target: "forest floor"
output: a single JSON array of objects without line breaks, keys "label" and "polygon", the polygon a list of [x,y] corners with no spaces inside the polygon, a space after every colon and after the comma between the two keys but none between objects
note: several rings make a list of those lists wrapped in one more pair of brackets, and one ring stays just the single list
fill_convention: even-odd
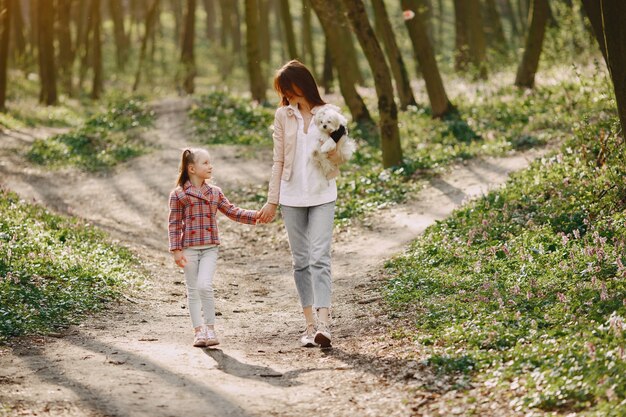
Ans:
[{"label": "forest floor", "polygon": [[[420,373],[420,352],[410,341],[390,337],[396,323],[388,317],[380,295],[385,260],[400,252],[431,223],[445,217],[465,201],[505,182],[510,172],[521,169],[547,150],[534,150],[501,158],[478,159],[454,167],[447,173],[429,180],[417,197],[405,204],[385,209],[366,220],[335,233],[333,247],[333,349],[299,348],[298,339],[304,326],[291,273],[291,261],[286,235],[281,222],[252,227],[231,222],[223,216],[219,220],[222,243],[216,279],[217,329],[222,344],[212,349],[193,348],[191,327],[186,308],[184,278],[167,251],[167,198],[175,180],[180,150],[190,143],[191,129],[185,115],[191,101],[175,98],[156,103],[157,123],[146,135],[156,150],[104,174],[84,174],[71,169],[51,172],[29,164],[23,154],[33,139],[54,133],[49,129],[4,132],[0,134],[0,177],[3,185],[58,212],[79,216],[110,233],[113,238],[137,252],[149,272],[144,286],[102,312],[56,335],[12,339],[10,346],[0,347],[0,415],[105,416],[260,416],[347,415],[377,416],[442,415],[517,415],[504,400],[477,401],[470,406],[449,408],[447,400],[464,394],[444,385],[438,393],[418,390],[418,382],[435,376]],[[271,166],[271,150],[253,153],[238,146],[211,146],[216,182],[226,194],[240,186],[267,183]]]}]

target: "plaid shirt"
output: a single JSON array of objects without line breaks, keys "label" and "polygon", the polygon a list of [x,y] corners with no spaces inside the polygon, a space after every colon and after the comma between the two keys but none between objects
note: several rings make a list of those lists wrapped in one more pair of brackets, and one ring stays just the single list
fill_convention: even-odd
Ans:
[{"label": "plaid shirt", "polygon": [[183,187],[178,187],[170,193],[169,204],[169,251],[181,250],[186,247],[206,245],[220,244],[216,219],[217,209],[234,221],[247,224],[256,224],[258,212],[254,210],[245,210],[237,207],[229,202],[219,187],[204,183],[200,189],[196,188],[188,180]]}]

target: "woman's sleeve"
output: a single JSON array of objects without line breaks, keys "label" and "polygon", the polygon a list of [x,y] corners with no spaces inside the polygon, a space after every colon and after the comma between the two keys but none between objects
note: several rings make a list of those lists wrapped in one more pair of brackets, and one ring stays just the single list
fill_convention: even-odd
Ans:
[{"label": "woman's sleeve", "polygon": [[269,184],[268,198],[267,203],[278,204],[279,200],[280,185],[284,164],[284,130],[279,115],[280,107],[276,112],[273,127],[273,163],[271,176]]}]

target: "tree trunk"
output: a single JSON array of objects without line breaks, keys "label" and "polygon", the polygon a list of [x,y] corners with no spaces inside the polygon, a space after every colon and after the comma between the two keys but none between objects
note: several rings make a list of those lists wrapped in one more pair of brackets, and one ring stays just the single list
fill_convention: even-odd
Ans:
[{"label": "tree trunk", "polygon": [[[39,25],[36,23],[39,22],[39,8],[37,5],[39,4],[39,0],[31,0],[29,3],[28,13],[29,15],[28,25],[30,34],[31,54],[34,56],[39,45]],[[52,7],[54,5],[49,5]]]},{"label": "tree trunk", "polygon": [[375,126],[375,125],[363,100],[356,90],[355,86],[356,82],[354,75],[350,70],[350,65],[348,61],[348,57],[343,53],[342,44],[344,41],[337,30],[337,26],[342,24],[346,18],[333,7],[328,7],[326,0],[310,0],[311,5],[319,20],[326,38],[326,43],[330,51],[332,57],[332,61],[337,71],[341,93],[351,113],[353,120],[362,127],[368,130]]},{"label": "tree trunk", "polygon": [[1,0],[0,3],[0,112],[6,112],[6,96],[8,61],[8,54],[11,29],[12,11],[12,0]]},{"label": "tree trunk", "polygon": [[261,59],[265,64],[265,71],[269,66],[271,56],[270,53],[270,44],[271,44],[269,15],[270,11],[270,0],[258,0],[259,10],[259,42]]},{"label": "tree trunk", "polygon": [[185,14],[185,20],[183,32],[183,40],[181,54],[181,62],[184,73],[183,88],[186,93],[191,95],[194,91],[194,80],[196,73],[194,51],[195,16],[196,0],[187,0],[186,3],[187,6]]},{"label": "tree trunk", "polygon": [[175,39],[176,45],[181,45],[181,36],[183,29],[183,8],[182,10],[183,5],[181,0],[171,0],[170,2],[174,18],[175,26]]},{"label": "tree trunk", "polygon": [[519,87],[533,88],[535,77],[538,67],[548,16],[548,0],[533,0],[529,13],[530,26],[527,35],[526,44],[523,56],[517,71],[515,85]]},{"label": "tree trunk", "polygon": [[231,0],[220,0],[220,13],[221,17],[220,40],[220,44],[223,49],[227,48],[232,32],[232,16],[231,7],[232,3]]},{"label": "tree trunk", "polygon": [[27,55],[26,46],[27,48],[26,39],[24,33],[24,21],[22,13],[22,9],[20,0],[11,0],[11,17],[12,35],[10,39],[13,44],[13,57],[18,66],[25,66],[25,60]]},{"label": "tree trunk", "polygon": [[402,0],[402,6],[403,10],[411,10],[415,12],[415,16],[411,19],[405,21],[411,40],[414,52],[417,59],[423,75],[432,110],[432,117],[442,117],[446,115],[454,109],[447,96],[438,67],[433,49],[427,36],[426,29],[422,22],[417,2],[413,0]]},{"label": "tree trunk", "polygon": [[357,84],[363,86],[365,85],[365,79],[359,65],[358,55],[352,32],[347,21],[343,16],[344,12],[344,8],[341,3],[338,3],[336,13],[342,16],[340,21],[335,23],[335,30],[339,32],[340,45],[342,52],[346,57],[348,64],[348,69],[351,73]]},{"label": "tree trunk", "polygon": [[[511,0],[499,0],[500,2],[502,13],[509,22],[511,26],[512,39],[515,39],[520,36],[520,30],[517,16],[513,9],[512,5]],[[512,42],[515,44],[518,42]]]},{"label": "tree trunk", "polygon": [[86,26],[81,26],[78,35],[76,45],[80,45],[82,49],[79,72],[79,81],[78,86],[79,90],[82,90],[86,75],[92,61],[91,57],[92,53],[90,40],[93,35],[93,19],[90,18],[91,7],[91,3],[93,0],[82,2],[80,2],[79,16],[77,16],[77,20],[86,22]]},{"label": "tree trunk", "polygon": [[233,46],[233,54],[239,57],[241,56],[242,47],[241,24],[241,19],[238,0],[231,3],[232,19],[233,23],[231,27],[232,32]]},{"label": "tree trunk", "polygon": [[371,68],[374,78],[377,96],[380,121],[380,132],[383,166],[387,168],[402,165],[402,153],[397,115],[397,109],[395,104],[390,70],[387,66],[384,54],[371,26],[362,0],[342,0],[349,20]]},{"label": "tree trunk", "polygon": [[73,73],[74,51],[72,47],[71,24],[71,16],[72,4],[71,0],[57,0],[58,9],[57,10],[58,19],[57,36],[59,47],[59,73],[61,85],[65,91],[69,96],[73,95],[72,77]]},{"label": "tree trunk", "polygon": [[304,0],[302,6],[302,55],[303,61],[312,71],[315,78],[317,78],[317,69],[312,31],[312,16],[310,3],[308,0]]},{"label": "tree trunk", "polygon": [[149,9],[146,11],[145,20],[145,30],[140,49],[139,60],[137,69],[135,75],[135,79],[132,90],[137,91],[139,85],[145,59],[148,41],[154,28],[159,4],[159,0],[153,0],[153,2]]},{"label": "tree trunk", "polygon": [[92,0],[92,8],[91,17],[93,24],[93,53],[92,57],[93,79],[91,97],[93,99],[99,99],[103,90],[103,72],[102,51],[101,28],[101,13],[100,0]]},{"label": "tree trunk", "polygon": [[52,2],[48,0],[37,0],[37,7],[38,27],[37,31],[39,38],[38,46],[41,87],[39,101],[44,104],[49,105],[55,105],[57,101],[56,76],[54,40],[54,7]]},{"label": "tree trunk", "polygon": [[473,65],[478,72],[479,79],[487,79],[486,50],[486,42],[483,29],[483,22],[479,0],[464,0],[466,3],[466,9],[468,26],[469,54]]},{"label": "tree trunk", "polygon": [[469,65],[469,49],[467,13],[466,0],[454,0],[455,28],[455,71],[466,71]]},{"label": "tree trunk", "polygon": [[485,32],[486,32],[489,45],[499,52],[501,53],[505,53],[508,47],[500,15],[497,8],[495,0],[486,0],[484,4],[485,16]]},{"label": "tree trunk", "polygon": [[258,34],[259,18],[257,4],[257,0],[245,0],[246,39],[247,64],[250,83],[250,89],[253,100],[261,103],[266,102],[266,87],[262,71],[259,47],[259,38]]},{"label": "tree trunk", "polygon": [[322,77],[322,85],[324,88],[326,94],[332,93],[333,89],[333,66],[331,54],[327,39],[325,39],[324,59]]},{"label": "tree trunk", "polygon": [[626,27],[624,23],[626,16],[626,3],[622,0],[604,0],[600,2],[596,0],[582,0],[584,9],[591,23],[593,30],[610,73],[614,88],[617,104],[618,115],[620,120],[622,137],[626,136]]},{"label": "tree trunk", "polygon": [[400,108],[405,111],[409,105],[417,105],[410,85],[409,77],[391,25],[383,0],[372,0],[375,19],[375,24],[380,38],[382,39],[389,62],[395,81],[397,94],[400,102]]},{"label": "tree trunk", "polygon": [[216,40],[216,21],[217,19],[215,5],[215,0],[203,0],[203,2],[206,14],[206,26],[205,30],[207,39],[212,42]]},{"label": "tree trunk", "polygon": [[289,0],[280,0],[280,4],[281,16],[283,24],[284,32],[286,36],[285,40],[287,45],[289,59],[298,59],[299,57],[297,52],[295,36],[289,4]]},{"label": "tree trunk", "polygon": [[121,0],[110,0],[109,5],[110,13],[114,28],[114,36],[116,48],[116,65],[119,70],[123,70],[125,66],[128,54],[128,43],[126,38],[126,34],[124,26],[124,16],[125,18],[124,8]]}]

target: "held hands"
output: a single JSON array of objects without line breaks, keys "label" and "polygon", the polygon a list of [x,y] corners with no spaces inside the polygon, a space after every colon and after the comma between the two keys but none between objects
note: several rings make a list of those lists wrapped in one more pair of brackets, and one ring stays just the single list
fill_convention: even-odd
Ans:
[{"label": "held hands", "polygon": [[182,251],[178,250],[174,251],[173,252],[174,260],[177,266],[181,267],[182,269],[186,265],[187,261],[186,257],[183,255]]},{"label": "held hands", "polygon": [[270,203],[266,203],[258,213],[257,223],[263,224],[264,223],[268,223],[274,220],[276,213],[277,209],[277,205]]}]

